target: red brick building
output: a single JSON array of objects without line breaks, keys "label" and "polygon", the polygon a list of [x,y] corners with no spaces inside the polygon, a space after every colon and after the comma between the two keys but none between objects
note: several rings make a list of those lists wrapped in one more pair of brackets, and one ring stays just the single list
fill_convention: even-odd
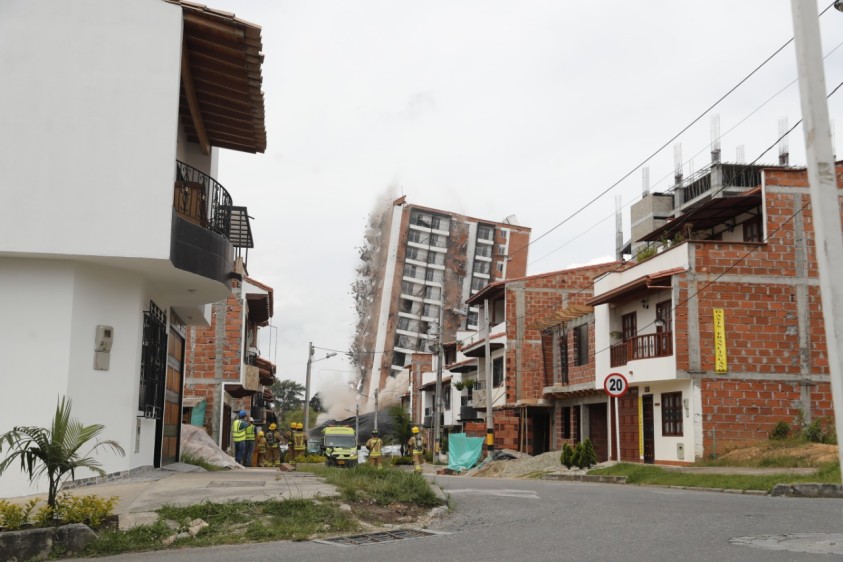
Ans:
[{"label": "red brick building", "polygon": [[[486,385],[486,339],[482,329],[462,343],[461,354],[477,360],[475,373],[463,373],[463,378],[475,378],[480,384],[473,389],[472,405],[485,420],[486,400],[492,398],[495,446],[537,454],[560,448],[563,439],[575,440],[570,430],[571,410],[560,407],[553,391],[554,385],[564,385],[564,391],[576,397],[576,401],[592,400],[600,403],[605,419],[606,399],[594,386],[593,337],[593,309],[585,303],[592,297],[593,278],[623,266],[614,262],[599,265],[576,268],[492,283],[471,297],[467,302],[482,309],[488,304],[491,325],[488,344],[492,375],[491,392]],[[469,433],[485,435],[485,421],[466,424]],[[585,334],[584,339],[577,339],[576,332]],[[568,421],[562,419],[562,412],[567,413]],[[598,441],[606,436],[597,434]]]},{"label": "red brick building", "polygon": [[[190,327],[187,332],[185,358],[185,379],[183,404],[184,424],[201,417],[201,424],[224,451],[230,443],[230,425],[234,415],[242,409],[247,410],[258,425],[266,421],[266,403],[273,398],[267,387],[275,382],[275,365],[260,355],[257,345],[259,328],[267,326],[273,313],[273,289],[244,275],[241,281],[233,283],[232,293],[226,300],[211,304],[210,327]],[[200,409],[199,416],[194,415],[194,409]]]},{"label": "red brick building", "polygon": [[[590,304],[595,307],[596,389],[611,372],[626,376],[631,391],[619,401],[619,418],[607,416],[613,433],[608,443],[614,459],[619,448],[623,460],[680,464],[720,454],[732,448],[767,438],[774,426],[781,420],[795,428],[800,422],[821,419],[832,421],[833,416],[807,173],[803,168],[716,163],[674,190],[673,194],[651,193],[633,207],[633,240],[642,250],[635,265],[597,280]],[[838,183],[843,168],[837,163]]]}]

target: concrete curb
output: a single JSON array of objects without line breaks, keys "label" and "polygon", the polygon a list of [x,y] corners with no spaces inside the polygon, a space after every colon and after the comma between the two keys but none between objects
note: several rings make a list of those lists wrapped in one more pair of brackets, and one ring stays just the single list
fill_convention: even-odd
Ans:
[{"label": "concrete curb", "polygon": [[843,498],[843,485],[835,484],[805,483],[800,484],[777,484],[769,495],[776,497],[792,497],[815,498]]},{"label": "concrete curb", "polygon": [[89,543],[96,538],[96,534],[87,526],[83,524],[69,524],[56,527],[47,527],[0,532],[0,551],[4,560],[15,562],[48,560],[54,548],[58,548],[65,554],[74,554],[79,552]]},{"label": "concrete curb", "polygon": [[624,476],[595,475],[577,474],[546,474],[540,479],[545,480],[567,481],[600,483],[625,484],[628,477]]}]

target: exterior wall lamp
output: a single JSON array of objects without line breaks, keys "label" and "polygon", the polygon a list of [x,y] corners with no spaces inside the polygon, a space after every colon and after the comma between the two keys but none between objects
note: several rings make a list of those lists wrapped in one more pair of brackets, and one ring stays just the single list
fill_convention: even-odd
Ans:
[{"label": "exterior wall lamp", "polygon": [[642,308],[647,309],[649,308],[649,303],[647,298],[644,298],[640,301]]}]

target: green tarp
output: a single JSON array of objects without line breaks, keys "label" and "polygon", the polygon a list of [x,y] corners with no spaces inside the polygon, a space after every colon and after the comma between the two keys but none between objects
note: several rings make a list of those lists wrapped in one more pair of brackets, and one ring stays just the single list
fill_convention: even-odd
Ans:
[{"label": "green tarp", "polygon": [[191,419],[190,424],[197,426],[203,426],[204,424],[206,408],[206,401],[202,400],[192,408],[191,413]]},{"label": "green tarp", "polygon": [[461,472],[475,466],[481,457],[484,440],[482,437],[469,437],[462,433],[457,433],[448,435],[448,468],[456,472]]}]

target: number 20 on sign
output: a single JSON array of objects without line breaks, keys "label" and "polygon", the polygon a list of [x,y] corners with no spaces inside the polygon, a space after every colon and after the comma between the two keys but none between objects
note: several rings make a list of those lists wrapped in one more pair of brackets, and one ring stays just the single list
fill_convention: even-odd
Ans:
[{"label": "number 20 on sign", "polygon": [[611,373],[604,381],[604,388],[607,394],[612,397],[617,398],[621,397],[627,393],[629,389],[628,381],[621,373]]}]

